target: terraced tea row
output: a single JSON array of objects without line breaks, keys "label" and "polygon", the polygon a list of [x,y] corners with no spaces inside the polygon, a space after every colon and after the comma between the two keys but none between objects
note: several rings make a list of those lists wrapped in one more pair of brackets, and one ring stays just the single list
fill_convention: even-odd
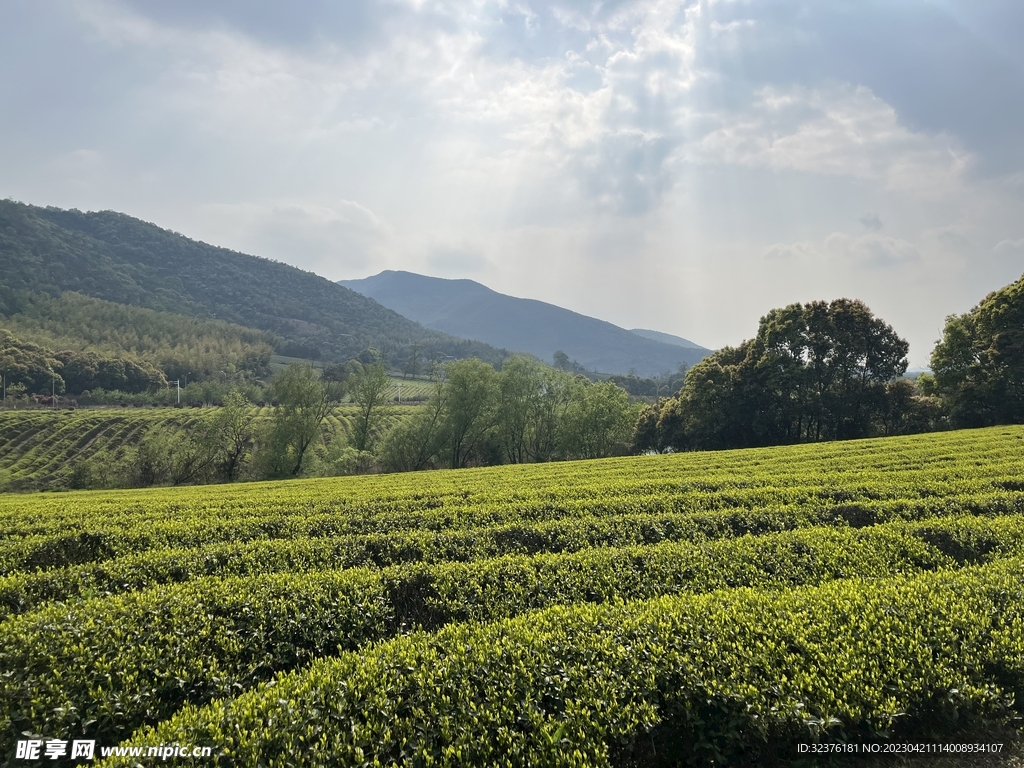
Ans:
[{"label": "terraced tea row", "polygon": [[473,471],[348,478],[285,484],[258,484],[43,497],[13,498],[0,515],[0,535],[23,537],[60,528],[62,536],[72,532],[99,533],[173,518],[179,524],[194,519],[197,525],[288,525],[288,521],[323,515],[351,520],[347,532],[403,528],[475,527],[518,519],[535,520],[598,514],[655,513],[741,508],[832,505],[891,500],[931,500],[969,496],[1010,498],[1024,489],[1023,429],[980,430],[971,442],[961,433],[858,443],[855,451],[841,444],[730,452],[728,457],[706,454],[630,458],[595,462],[505,467]]},{"label": "terraced tea row", "polygon": [[[49,607],[4,622],[0,666],[10,671],[0,679],[0,699],[9,720],[0,724],[10,735],[33,727],[60,736],[83,733],[107,742],[127,737],[136,726],[169,716],[182,706],[232,694],[280,672],[414,628],[433,629],[452,622],[489,621],[552,605],[644,599],[683,592],[700,593],[741,586],[776,588],[861,576],[881,577],[984,561],[1024,548],[1024,517],[996,521],[967,519],[918,526],[888,525],[856,531],[813,529],[702,544],[668,543],[646,548],[593,549],[571,554],[509,557],[465,563],[413,564],[377,571],[362,569],[316,571],[243,578],[204,578],[115,597]],[[55,674],[55,670],[75,670],[75,676]]]},{"label": "terraced tea row", "polygon": [[[199,548],[212,543],[247,542],[384,535],[423,532],[446,534],[496,529],[499,536],[503,531],[541,528],[541,536],[560,533],[560,529],[578,530],[584,525],[592,527],[606,517],[612,525],[650,520],[662,525],[685,528],[704,536],[717,537],[821,525],[860,527],[895,520],[915,520],[966,514],[1003,515],[1024,512],[1024,495],[1014,492],[919,500],[765,509],[745,509],[661,515],[646,513],[618,515],[616,507],[602,509],[595,517],[587,506],[553,511],[546,515],[526,516],[519,510],[497,510],[455,519],[446,512],[415,514],[398,519],[382,515],[369,520],[332,514],[290,518],[245,518],[233,521],[141,522],[125,529],[66,535],[40,535],[8,540],[0,550],[0,574],[12,575],[20,571],[66,567],[70,565],[104,561],[134,553],[157,551],[168,547]],[[542,522],[532,523],[533,516],[541,518]]]},{"label": "terraced tea row", "polygon": [[[306,537],[221,543],[191,548],[154,548],[107,560],[62,567],[44,568],[50,561],[84,556],[82,552],[35,550],[32,559],[20,561],[25,569],[0,578],[0,618],[33,610],[47,602],[102,595],[111,595],[209,576],[240,576],[359,567],[385,567],[407,563],[469,562],[512,554],[569,553],[591,548],[640,546],[669,542],[698,542],[785,531],[824,524],[843,529],[850,521],[828,509],[826,515],[810,515],[792,511],[744,511],[695,514],[634,515],[554,520],[532,525],[515,524],[488,528],[445,531],[408,531],[332,537]],[[947,505],[907,529],[916,532],[956,530],[964,519],[975,536],[984,536],[987,525],[998,531],[1016,525],[1017,516],[999,517],[1006,509],[988,510],[993,518],[955,517],[960,510]],[[857,525],[868,524],[858,516]]]},{"label": "terraced tea row", "polygon": [[138,411],[106,410],[102,411],[64,411],[0,412],[0,472],[10,473],[7,482],[12,490],[59,488],[67,484],[75,462],[87,459],[110,464],[120,460],[126,447],[134,445],[150,430],[161,430],[172,436],[187,430],[198,418],[196,412],[183,410]]},{"label": "terraced tea row", "polygon": [[[939,727],[1010,719],[1019,714],[1024,672],[1024,560],[1014,558],[975,568],[883,580],[852,580],[781,592],[738,589],[701,596],[683,595],[635,603],[562,606],[493,624],[458,623],[433,634],[417,634],[320,662],[240,697],[185,710],[170,721],[131,739],[134,744],[174,743],[218,745],[213,764],[284,766],[350,765],[523,766],[701,765],[795,754],[794,744],[815,734],[854,740],[910,735],[925,714]],[[129,765],[128,761],[110,760],[104,765]]]}]

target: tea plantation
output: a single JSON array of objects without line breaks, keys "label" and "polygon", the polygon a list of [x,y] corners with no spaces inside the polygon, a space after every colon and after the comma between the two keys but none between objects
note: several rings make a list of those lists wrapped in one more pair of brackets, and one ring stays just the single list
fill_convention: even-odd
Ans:
[{"label": "tea plantation", "polygon": [[[747,765],[796,758],[798,743],[946,741],[948,736],[1011,727],[1024,715],[1024,427],[1001,428],[802,446],[393,475],[181,488],[0,496],[0,728],[7,757],[23,733],[101,743],[213,745],[204,765],[614,766]],[[105,765],[135,765],[133,758],[109,758]]]}]

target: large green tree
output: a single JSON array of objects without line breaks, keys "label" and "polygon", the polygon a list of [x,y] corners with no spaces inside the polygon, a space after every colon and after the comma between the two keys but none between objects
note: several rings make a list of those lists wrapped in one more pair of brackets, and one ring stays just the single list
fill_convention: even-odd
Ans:
[{"label": "large green tree", "polygon": [[240,391],[236,389],[229,392],[224,399],[223,406],[213,415],[206,439],[213,441],[217,448],[216,466],[219,478],[227,482],[235,482],[250,458],[257,435],[256,422],[256,410],[246,396]]},{"label": "large green tree", "polygon": [[949,420],[955,426],[971,427],[1024,421],[1024,276],[1014,283],[990,294],[968,313],[948,316],[942,338],[934,349],[931,358],[934,390],[940,397]]},{"label": "large green tree", "polygon": [[632,428],[638,418],[639,406],[632,406],[627,392],[611,382],[600,382],[592,384],[584,380],[577,382],[566,409],[561,433],[562,453],[566,458],[579,459],[590,459],[618,455],[628,452]]},{"label": "large green tree", "polygon": [[908,343],[858,300],[840,299],[830,302],[819,301],[774,309],[761,319],[756,336],[736,347],[727,347],[712,354],[691,369],[680,394],[642,412],[634,434],[635,448],[722,448],[861,437],[883,431],[882,419],[890,426],[918,424],[891,411],[907,398],[888,396],[892,383],[906,371]]}]

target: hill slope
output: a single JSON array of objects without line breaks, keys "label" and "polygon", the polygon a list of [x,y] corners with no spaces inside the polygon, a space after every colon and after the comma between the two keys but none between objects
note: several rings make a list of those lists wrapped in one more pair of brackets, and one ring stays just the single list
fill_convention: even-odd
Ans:
[{"label": "hill slope", "polygon": [[517,298],[498,293],[472,280],[449,280],[396,271],[386,271],[361,280],[348,280],[341,283],[426,326],[457,336],[474,339],[511,350],[524,351],[550,362],[555,351],[560,350],[587,369],[608,373],[626,373],[632,368],[645,377],[675,369],[682,361],[692,366],[710,351],[702,348],[688,348],[647,338],[604,321],[582,315],[541,301]]},{"label": "hill slope", "polygon": [[212,246],[114,211],[88,212],[37,207],[6,200],[0,202],[0,289],[51,293],[73,291],[114,302],[230,322],[277,333],[289,343],[282,353],[342,361],[372,346],[382,350],[398,365],[413,343],[423,355],[441,353],[455,357],[477,356],[494,362],[505,354],[481,343],[469,342],[426,329],[361,295],[316,275],[281,263]]},{"label": "hill slope", "polygon": [[55,298],[39,293],[0,290],[0,329],[6,329],[22,340],[53,350],[74,350],[78,352],[95,352],[108,356],[146,361],[161,369],[170,380],[190,375],[200,378],[221,374],[234,378],[237,373],[258,377],[265,374],[273,348],[284,340],[271,333],[217,320],[203,319],[106,301],[67,291]]},{"label": "hill slope", "polygon": [[681,347],[702,350],[711,351],[685,338],[671,334],[648,329],[638,329],[634,328],[629,330],[633,333],[649,339]]}]

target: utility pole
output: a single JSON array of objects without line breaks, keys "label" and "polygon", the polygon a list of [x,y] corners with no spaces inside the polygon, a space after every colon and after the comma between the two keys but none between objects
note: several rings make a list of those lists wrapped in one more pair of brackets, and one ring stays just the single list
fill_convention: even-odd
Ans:
[{"label": "utility pole", "polygon": [[176,385],[177,391],[177,403],[180,404],[180,380],[176,380],[172,382],[167,382],[169,383],[173,383]]},{"label": "utility pole", "polygon": [[55,386],[55,372],[51,371],[52,378],[51,381],[51,405],[52,409],[56,409]]}]

